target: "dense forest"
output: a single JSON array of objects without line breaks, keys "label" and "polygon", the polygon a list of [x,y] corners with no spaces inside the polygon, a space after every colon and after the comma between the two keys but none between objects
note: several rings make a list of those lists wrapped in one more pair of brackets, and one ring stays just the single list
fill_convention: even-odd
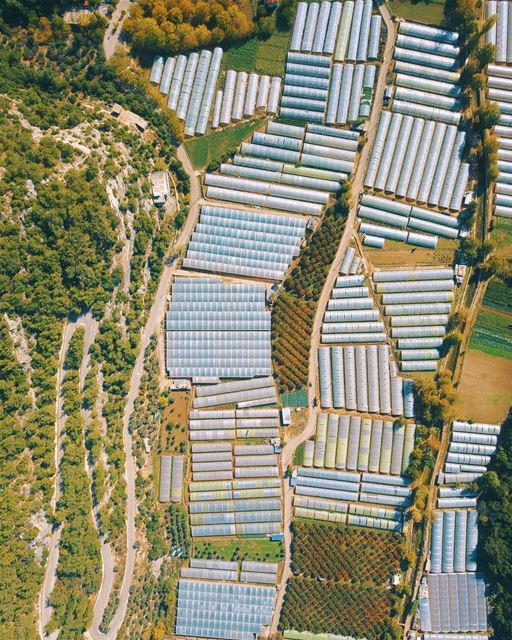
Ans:
[{"label": "dense forest", "polygon": [[493,630],[492,638],[496,640],[507,640],[512,637],[512,547],[511,542],[512,518],[512,409],[503,425],[496,455],[490,463],[488,472],[479,480],[479,486],[482,493],[479,500],[479,537],[478,552],[479,568],[484,571],[488,588],[490,625]]},{"label": "dense forest", "polygon": [[[51,628],[63,627],[62,637],[73,638],[89,622],[99,573],[98,536],[92,528],[91,505],[96,508],[99,527],[119,559],[123,551],[125,489],[123,476],[122,419],[125,396],[142,326],[145,321],[174,231],[172,217],[164,217],[150,204],[148,175],[153,168],[168,168],[173,173],[184,203],[187,197],[189,182],[175,154],[176,139],[170,122],[147,95],[144,83],[104,61],[100,47],[106,20],[95,15],[73,31],[57,15],[35,19],[40,6],[49,14],[59,3],[23,3],[28,13],[18,16],[23,26],[4,28],[0,50],[0,133],[2,218],[0,225],[0,464],[2,562],[0,566],[0,624],[4,640],[37,639],[35,605],[40,591],[50,532],[63,522],[61,554],[57,571],[57,584],[50,600],[54,606]],[[91,368],[83,394],[77,386],[76,370],[79,361],[67,362],[63,405],[68,417],[63,458],[63,492],[55,514],[50,505],[54,483],[55,382],[64,323],[90,311],[99,325],[91,350]],[[151,127],[145,138],[121,126],[109,114],[109,106],[116,101],[147,119]],[[1,8],[3,20],[13,22],[9,12],[17,3],[11,2]],[[92,486],[82,464],[87,453],[92,472]],[[83,407],[91,414],[84,422]]]},{"label": "dense forest", "polygon": [[152,54],[161,53],[173,54],[186,52],[198,48],[225,44],[248,37],[253,29],[252,20],[244,12],[236,0],[138,0],[131,9],[130,17],[125,22],[124,28],[136,51]]}]

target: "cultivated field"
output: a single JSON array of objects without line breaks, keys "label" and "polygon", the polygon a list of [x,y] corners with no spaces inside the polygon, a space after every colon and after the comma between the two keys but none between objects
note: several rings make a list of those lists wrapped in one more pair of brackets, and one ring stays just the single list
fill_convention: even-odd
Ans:
[{"label": "cultivated field", "polygon": [[276,76],[283,76],[284,72],[286,56],[288,50],[290,34],[287,32],[276,32],[266,40],[264,40],[254,37],[225,51],[222,67],[226,70],[233,69],[237,71],[254,72],[264,75]]},{"label": "cultivated field", "polygon": [[294,542],[292,564],[293,574],[314,578],[321,575],[324,579],[346,582],[357,582],[379,586],[389,584],[390,577],[399,570],[399,564],[402,553],[401,548],[403,537],[399,534],[326,523],[309,522],[298,520],[293,523]]},{"label": "cultivated field", "polygon": [[470,339],[470,347],[501,358],[512,359],[512,315],[504,312],[496,311],[483,307],[477,317],[477,321]]},{"label": "cultivated field", "polygon": [[299,259],[285,280],[283,289],[280,293],[272,309],[272,355],[275,375],[281,392],[297,390],[307,385],[310,339],[317,303],[329,268],[336,254],[337,248],[343,234],[346,218],[331,213],[325,215],[320,224],[310,238],[307,247],[302,251]]},{"label": "cultivated field", "polygon": [[459,388],[459,399],[457,407],[457,414],[465,419],[493,423],[501,422],[505,416],[512,400],[512,360],[496,357],[471,348],[465,355],[462,378]]},{"label": "cultivated field", "polygon": [[295,629],[301,631],[310,631],[314,633],[330,633],[354,636],[358,638],[364,637],[370,640],[380,640],[384,638],[398,638],[395,634],[386,635],[394,626],[392,616],[396,598],[385,588],[368,587],[360,584],[353,585],[348,583],[320,582],[316,579],[297,577],[291,577],[288,582],[280,623],[281,629]]}]

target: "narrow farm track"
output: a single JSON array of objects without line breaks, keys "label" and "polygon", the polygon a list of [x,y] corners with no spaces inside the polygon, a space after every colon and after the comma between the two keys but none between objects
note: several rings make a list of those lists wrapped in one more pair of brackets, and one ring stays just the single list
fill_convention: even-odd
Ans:
[{"label": "narrow farm track", "polygon": [[[61,390],[64,374],[64,363],[71,339],[75,331],[79,326],[84,328],[86,352],[94,338],[97,324],[90,313],[72,322],[68,322],[64,326],[56,380],[56,395],[54,455],[55,472],[54,483],[54,492],[51,502],[51,507],[54,514],[60,497],[60,465],[62,458],[62,434],[64,429],[66,416],[63,411],[62,396]],[[51,617],[52,608],[48,605],[48,600],[53,590],[55,583],[59,552],[59,546],[62,526],[60,526],[52,532],[48,551],[48,555],[43,583],[38,602],[38,629],[40,638],[54,640],[58,637],[58,630],[49,635],[45,633],[45,628]],[[86,365],[84,357],[80,370],[80,381],[85,380]]]},{"label": "narrow farm track", "polygon": [[[93,640],[115,640],[126,615],[135,562],[135,518],[137,511],[135,492],[135,465],[132,449],[132,438],[129,432],[129,422],[139,390],[144,366],[144,355],[153,334],[159,333],[164,315],[173,275],[177,269],[176,264],[170,265],[165,264],[162,273],[154,302],[150,310],[146,324],[141,334],[138,355],[132,372],[129,391],[127,395],[123,420],[123,441],[126,460],[125,467],[125,474],[127,497],[126,540],[126,557],[124,561],[124,572],[119,595],[118,606],[106,634],[99,631],[100,613],[105,610],[112,587],[114,572],[110,564],[103,572],[103,581],[94,607],[94,621],[89,633]],[[174,246],[175,250],[179,251],[187,244],[198,218],[201,193],[199,180],[182,145],[176,152],[190,179],[190,210],[185,224]],[[102,556],[105,561],[102,548]]]},{"label": "narrow farm track", "polygon": [[[318,349],[320,345],[320,336],[324,313],[345,252],[353,235],[359,195],[363,188],[368,161],[375,137],[380,116],[388,69],[391,63],[396,33],[390,14],[385,4],[381,3],[379,7],[387,32],[383,60],[380,69],[367,131],[367,138],[359,159],[352,183],[351,192],[352,200],[349,214],[341,241],[322,290],[316,312],[312,331],[308,378],[308,407],[309,413],[307,425],[303,431],[288,442],[283,448],[281,463],[283,475],[292,461],[297,447],[313,435],[320,409],[316,401],[318,394]],[[269,634],[274,635],[277,631],[285,594],[287,582],[291,576],[291,546],[292,538],[291,531],[293,490],[286,482],[283,493],[284,525],[284,540],[285,554],[283,572],[279,583],[275,608]]]}]

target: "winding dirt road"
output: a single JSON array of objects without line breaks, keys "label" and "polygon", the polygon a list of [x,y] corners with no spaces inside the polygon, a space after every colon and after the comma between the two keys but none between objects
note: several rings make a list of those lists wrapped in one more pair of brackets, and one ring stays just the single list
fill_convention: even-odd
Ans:
[{"label": "winding dirt road", "polygon": [[[317,419],[320,409],[315,400],[318,396],[318,349],[320,345],[320,336],[324,313],[342,261],[354,231],[355,220],[359,195],[362,189],[370,152],[373,146],[380,116],[387,75],[391,62],[396,33],[392,20],[386,5],[382,3],[379,7],[387,30],[385,49],[377,83],[371,115],[368,122],[367,139],[360,156],[352,183],[351,194],[351,207],[344,232],[334,260],[324,284],[315,315],[312,334],[308,378],[308,403],[309,415],[307,424],[304,430],[288,442],[283,448],[281,461],[283,475],[292,462],[295,451],[300,444],[310,438],[314,433]],[[286,482],[283,493],[284,525],[284,538],[285,556],[282,576],[279,584],[275,608],[270,629],[270,635],[276,634],[282,609],[287,582],[291,575],[291,547],[292,537],[291,532],[293,488]]]},{"label": "winding dirt road", "polygon": [[[63,453],[62,444],[62,435],[64,430],[66,417],[63,410],[63,401],[61,389],[64,376],[64,363],[70,341],[76,329],[81,326],[85,330],[84,353],[87,353],[93,341],[97,328],[97,323],[89,312],[75,321],[66,323],[63,329],[63,333],[56,380],[56,413],[54,449],[55,476],[54,481],[54,492],[51,502],[51,507],[54,514],[60,497],[60,465]],[[38,602],[38,628],[41,639],[55,640],[58,635],[58,630],[49,635],[45,633],[45,628],[51,617],[52,608],[47,603],[55,585],[59,551],[59,545],[62,527],[60,526],[52,532],[48,552],[48,556],[43,583]],[[87,369],[87,358],[83,357],[80,369],[80,385],[83,386]]]}]

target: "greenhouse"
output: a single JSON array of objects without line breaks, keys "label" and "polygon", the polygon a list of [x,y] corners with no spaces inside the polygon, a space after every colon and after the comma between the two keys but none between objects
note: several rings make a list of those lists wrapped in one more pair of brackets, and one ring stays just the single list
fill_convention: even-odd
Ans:
[{"label": "greenhouse", "polygon": [[273,586],[260,586],[237,583],[229,583],[205,581],[197,581],[181,578],[178,583],[177,609],[175,635],[205,638],[236,638],[240,640],[253,640],[271,620],[277,592]]},{"label": "greenhouse", "polygon": [[[396,376],[390,356],[390,351],[388,345],[348,346],[320,347],[318,357],[319,362],[320,400],[322,408],[330,408],[356,410],[366,413],[379,413],[385,415],[404,415],[413,418],[414,412],[412,391],[408,382]],[[393,383],[396,387],[394,399],[392,393]],[[399,389],[401,399],[396,396]],[[400,390],[397,384],[400,379]]]},{"label": "greenhouse", "polygon": [[428,596],[420,597],[420,607],[421,627],[422,631],[442,632],[447,633],[487,631],[487,615],[485,593],[485,584],[482,574],[472,573],[428,574]]},{"label": "greenhouse", "polygon": [[460,209],[466,182],[462,185],[462,195],[458,185],[466,171],[466,163],[462,162],[464,147],[466,143],[466,132],[457,130],[454,125],[447,125],[396,113],[382,112],[376,139],[371,155],[365,180],[365,187],[383,191],[433,206],[456,211]]},{"label": "greenhouse", "polygon": [[[195,270],[204,270],[244,276],[250,276],[261,279],[280,280],[284,278],[290,263],[299,253],[302,240],[304,236],[306,223],[303,219],[288,216],[265,214],[247,210],[239,210],[210,206],[202,206],[198,223],[195,228],[188,245],[183,267]],[[191,318],[188,313],[184,318],[184,322]]]},{"label": "greenhouse", "polygon": [[[308,460],[304,459],[304,467],[320,467],[343,470],[398,475],[404,474],[409,464],[409,459],[414,446],[415,424],[407,424],[396,427],[392,422],[354,416],[321,413],[318,418],[315,439],[309,449]],[[385,480],[390,476],[382,476],[384,485],[389,483]],[[342,489],[350,490],[349,486],[345,484]],[[379,481],[374,478],[368,478],[368,481]],[[372,493],[373,489],[364,488]],[[394,484],[393,479],[388,482]]]},{"label": "greenhouse", "polygon": [[[439,484],[471,483],[484,474],[490,461],[496,450],[497,438],[500,432],[500,425],[454,421],[452,427],[450,441],[447,458],[442,472],[438,477]],[[464,500],[464,496],[457,496],[453,499]]]},{"label": "greenhouse", "polygon": [[[265,290],[262,285],[250,284],[227,284],[218,278],[176,278],[172,288],[166,323],[171,326],[181,311],[198,313],[191,327],[166,331],[166,349],[167,371],[170,377],[199,379],[206,378],[249,378],[270,375],[270,314],[265,308]],[[253,318],[263,320],[263,328],[259,330],[247,330],[240,318],[240,313],[253,310]],[[212,325],[212,311],[224,312],[224,320],[234,319],[229,329],[224,330]]]}]

